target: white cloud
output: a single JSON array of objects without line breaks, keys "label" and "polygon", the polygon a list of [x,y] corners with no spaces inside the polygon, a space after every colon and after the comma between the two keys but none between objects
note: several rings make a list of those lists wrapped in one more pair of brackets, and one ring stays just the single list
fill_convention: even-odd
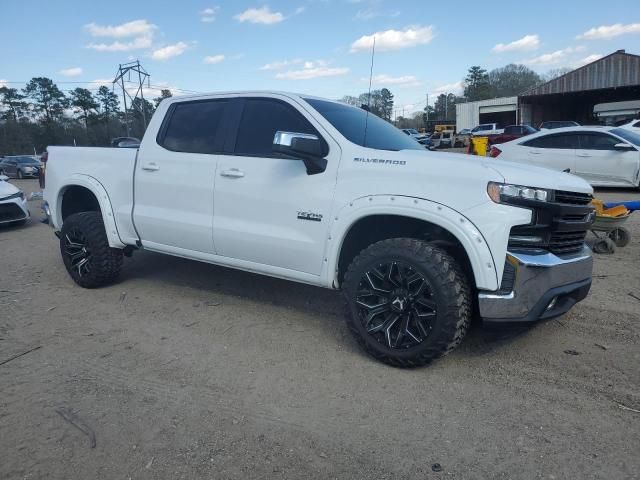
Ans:
[{"label": "white cloud", "polygon": [[540,43],[538,35],[526,35],[519,39],[512,42],[506,44],[502,43],[497,44],[493,47],[492,51],[498,53],[517,51],[527,51],[534,50],[538,48]]},{"label": "white cloud", "polygon": [[433,89],[433,91],[429,94],[436,95],[452,93],[456,95],[462,95],[464,88],[463,81],[459,81],[454,83],[444,84]]},{"label": "white cloud", "polygon": [[266,24],[268,25],[278,23],[284,20],[284,15],[279,12],[272,12],[269,7],[266,5],[260,8],[250,8],[241,13],[234,16],[234,18],[240,22],[247,22],[257,24]]},{"label": "white cloud", "polygon": [[151,36],[157,27],[157,26],[148,22],[147,20],[141,19],[113,26],[111,25],[99,25],[94,22],[84,25],[84,29],[91,35],[95,37],[101,37],[122,38],[146,36]]},{"label": "white cloud", "polygon": [[8,87],[8,83],[6,82],[9,82],[5,79],[0,79],[0,88],[4,87]]},{"label": "white cloud", "polygon": [[576,68],[583,66],[598,60],[604,56],[601,54],[593,54],[579,60],[573,64],[573,67]]},{"label": "white cloud", "polygon": [[289,66],[298,64],[302,63],[302,59],[292,59],[294,60],[289,60],[277,61],[265,64],[258,69],[260,70],[280,70]]},{"label": "white cloud", "polygon": [[208,64],[216,64],[221,62],[225,60],[225,55],[219,54],[218,55],[208,56],[204,57],[203,62],[203,63]]},{"label": "white cloud", "polygon": [[349,68],[343,67],[330,67],[327,61],[321,60],[315,61],[307,61],[303,63],[303,69],[291,70],[278,73],[275,77],[276,79],[291,80],[306,80],[315,78],[339,76],[347,74],[349,72]]},{"label": "white cloud", "polygon": [[84,29],[93,37],[105,37],[115,39],[112,43],[89,43],[86,47],[97,51],[108,52],[121,52],[149,48],[151,47],[154,34],[157,26],[143,19],[124,23],[119,25],[99,25],[95,23],[91,23],[84,25]]},{"label": "white cloud", "polygon": [[142,49],[150,48],[152,44],[152,37],[138,37],[129,42],[123,42],[117,41],[110,43],[91,43],[86,46],[86,48],[104,52],[121,52]]},{"label": "white cloud", "polygon": [[401,49],[429,43],[434,38],[433,27],[429,26],[424,27],[420,26],[409,27],[404,30],[389,30],[377,32],[370,35],[366,35],[361,37],[352,43],[350,50],[352,52],[370,51],[372,47],[375,38],[376,51],[385,51]]},{"label": "white cloud", "polygon": [[59,70],[59,74],[69,77],[75,77],[80,75],[83,73],[83,69],[80,67],[74,67],[70,68]]},{"label": "white cloud", "polygon": [[[408,75],[395,77],[385,74],[380,74],[372,77],[372,84],[379,86],[388,86],[409,87],[413,87],[420,86],[421,82],[413,75]],[[368,81],[368,78],[362,78],[363,81]]]},{"label": "white cloud", "polygon": [[210,23],[215,21],[217,13],[221,7],[217,6],[213,6],[215,7],[209,7],[199,12],[201,21],[205,23]]},{"label": "white cloud", "polygon": [[605,39],[609,39],[626,34],[640,34],[640,23],[626,24],[619,24],[607,25],[592,28],[575,38],[579,39],[590,40]]},{"label": "white cloud", "polygon": [[155,50],[151,53],[151,58],[155,60],[159,60],[163,61],[173,57],[178,56],[184,53],[190,46],[186,43],[181,41],[175,44],[166,46]]},{"label": "white cloud", "polygon": [[554,65],[567,61],[567,56],[572,53],[584,50],[584,47],[575,47],[577,48],[568,47],[568,48],[557,50],[553,52],[541,55],[528,60],[521,62],[527,65],[539,66],[550,65]]},{"label": "white cloud", "polygon": [[294,15],[297,15],[302,13],[307,9],[304,6],[300,6],[299,8],[298,6],[294,12]]}]

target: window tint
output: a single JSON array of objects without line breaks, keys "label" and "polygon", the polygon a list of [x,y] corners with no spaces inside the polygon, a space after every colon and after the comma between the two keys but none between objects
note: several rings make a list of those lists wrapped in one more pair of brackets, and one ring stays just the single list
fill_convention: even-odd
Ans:
[{"label": "window tint", "polygon": [[568,134],[555,134],[553,135],[547,135],[535,138],[523,143],[524,146],[539,148],[571,149],[579,148],[578,139],[578,135]]},{"label": "window tint", "polygon": [[164,135],[160,144],[169,150],[181,152],[209,154],[222,151],[222,141],[216,142],[216,135],[223,122],[222,122],[227,100],[209,100],[203,101],[176,103],[166,126]]},{"label": "window tint", "polygon": [[620,140],[612,136],[606,134],[596,133],[585,133],[580,136],[580,149],[597,150],[615,150],[614,146],[618,143],[620,143]]},{"label": "window tint", "polygon": [[359,108],[340,103],[310,98],[304,99],[348,140],[358,145],[381,150],[397,151],[407,149],[424,151],[424,147],[391,124],[377,116]]},{"label": "window tint", "polygon": [[238,130],[235,147],[235,153],[243,155],[273,156],[272,152],[274,136],[277,131],[283,131],[319,135],[314,128],[295,108],[281,101],[263,98],[247,98],[244,107]]},{"label": "window tint", "polygon": [[618,128],[611,130],[611,134],[612,133],[619,136],[636,146],[640,147],[640,134],[634,132],[627,129]]},{"label": "window tint", "polygon": [[640,128],[640,122],[637,122],[632,125],[635,128]]}]

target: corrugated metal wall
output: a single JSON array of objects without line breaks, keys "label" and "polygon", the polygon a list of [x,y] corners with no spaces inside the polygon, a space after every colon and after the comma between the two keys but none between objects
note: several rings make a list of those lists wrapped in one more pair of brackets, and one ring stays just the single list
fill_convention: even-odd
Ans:
[{"label": "corrugated metal wall", "polygon": [[521,97],[564,93],[640,85],[640,56],[616,52],[610,55],[532,89],[522,94]]}]

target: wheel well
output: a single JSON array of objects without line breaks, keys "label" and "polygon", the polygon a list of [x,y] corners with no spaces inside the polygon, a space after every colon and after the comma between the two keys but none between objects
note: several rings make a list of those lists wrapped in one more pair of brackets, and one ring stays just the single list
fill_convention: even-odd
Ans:
[{"label": "wheel well", "polygon": [[414,218],[395,215],[372,215],[361,219],[351,226],[342,244],[338,264],[338,281],[342,283],[346,270],[354,258],[362,251],[370,245],[379,241],[394,238],[412,238],[436,244],[443,248],[460,263],[472,286],[475,287],[475,280],[470,262],[466,251],[458,239],[447,230],[433,223]]},{"label": "wheel well", "polygon": [[92,211],[100,212],[100,205],[95,195],[88,188],[76,185],[74,186],[70,186],[63,192],[61,207],[62,221],[70,215],[81,212]]}]

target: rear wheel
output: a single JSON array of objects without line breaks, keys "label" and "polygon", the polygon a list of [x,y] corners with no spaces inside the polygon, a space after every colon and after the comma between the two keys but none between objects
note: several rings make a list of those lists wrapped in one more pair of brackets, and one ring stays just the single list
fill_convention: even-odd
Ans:
[{"label": "rear wheel", "polygon": [[74,281],[79,285],[85,288],[94,288],[108,284],[114,281],[121,270],[123,254],[121,250],[109,247],[101,214],[97,212],[81,212],[69,216],[64,221],[60,237],[60,249],[66,269]]},{"label": "rear wheel", "polygon": [[415,239],[399,238],[381,241],[368,247],[354,259],[345,276],[343,288],[349,308],[348,326],[358,342],[370,355],[383,362],[400,367],[413,367],[425,365],[455,348],[466,334],[471,319],[471,290],[467,279],[457,262],[442,249]]}]

